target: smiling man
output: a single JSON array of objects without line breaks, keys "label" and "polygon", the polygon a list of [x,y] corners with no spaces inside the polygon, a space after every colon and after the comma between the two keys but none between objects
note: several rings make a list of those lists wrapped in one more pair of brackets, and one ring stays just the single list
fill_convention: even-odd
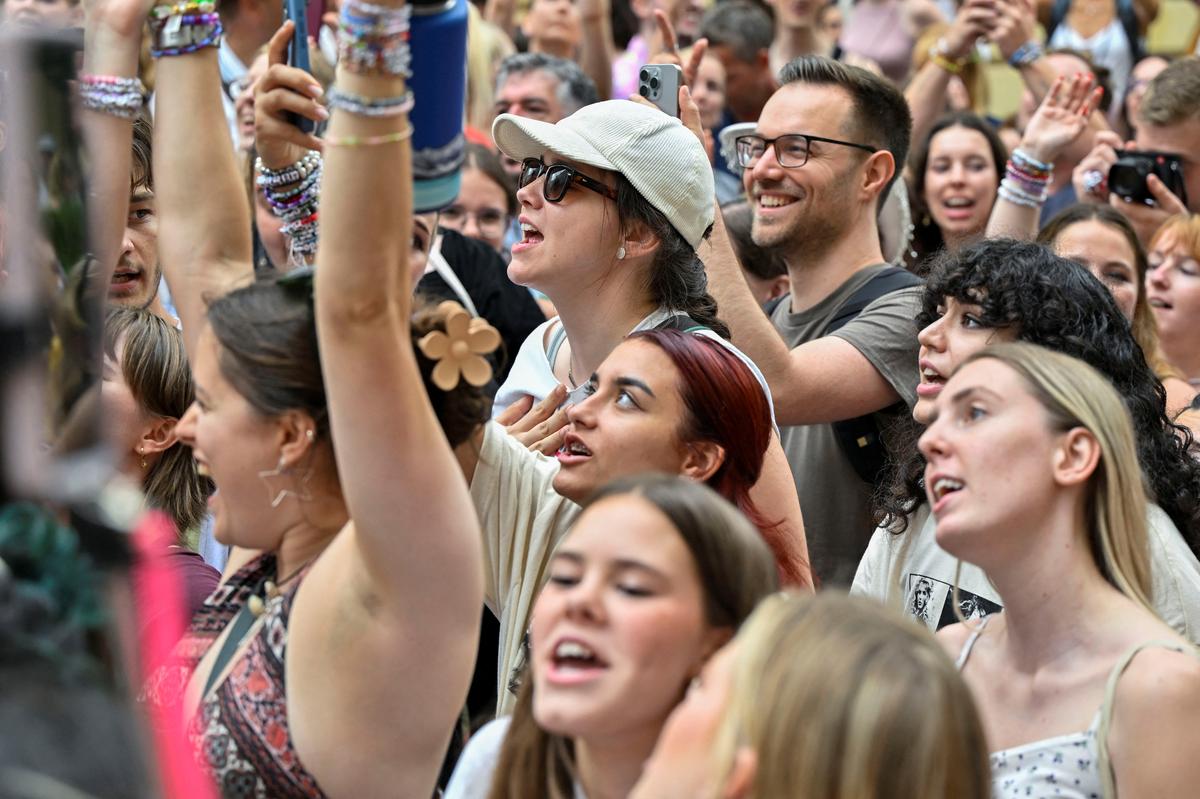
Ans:
[{"label": "smiling man", "polygon": [[132,152],[129,203],[121,250],[109,289],[108,298],[114,304],[129,308],[146,308],[172,323],[176,320],[168,313],[159,294],[162,276],[157,253],[157,222],[152,170],[151,127],[144,119],[138,119],[133,125]]},{"label": "smiling man", "polygon": [[871,73],[823,57],[807,56],[792,61],[780,72],[781,87],[770,97],[759,116],[755,133],[737,140],[738,157],[753,212],[753,243],[777,251],[787,264],[792,292],[765,317],[737,269],[721,251],[703,254],[711,288],[736,344],[758,364],[772,388],[782,440],[800,496],[813,571],[828,585],[849,583],[872,532],[871,496],[884,459],[880,431],[889,423],[884,417],[908,412],[918,381],[915,318],[918,301],[917,278],[884,262],[876,222],[877,210],[907,156],[912,120],[903,96],[889,82]]}]

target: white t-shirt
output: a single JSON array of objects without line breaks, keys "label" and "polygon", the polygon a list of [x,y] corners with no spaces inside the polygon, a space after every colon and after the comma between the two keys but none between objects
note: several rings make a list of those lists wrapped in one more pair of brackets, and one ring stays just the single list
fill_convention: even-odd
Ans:
[{"label": "white t-shirt", "polygon": [[500,657],[497,670],[498,714],[508,712],[516,698],[507,688],[513,673],[523,660],[522,641],[528,628],[534,601],[544,582],[546,569],[552,553],[580,512],[579,506],[556,492],[552,484],[559,467],[557,460],[529,450],[497,424],[490,421],[486,426],[478,463],[469,489],[482,528],[485,568],[485,602],[500,622]]},{"label": "white t-shirt", "polygon": [[[1002,609],[1002,600],[984,572],[975,565],[960,561],[938,546],[935,537],[936,522],[924,502],[909,519],[909,526],[903,534],[894,535],[881,528],[876,529],[855,576],[850,593],[872,597],[892,606],[901,606],[905,614],[921,619],[932,631],[958,621],[953,611],[952,593],[958,567],[959,604],[965,618],[977,619]],[[1161,619],[1192,643],[1200,644],[1200,564],[1167,514],[1157,505],[1149,504],[1147,518],[1154,607]]]},{"label": "white t-shirt", "polygon": [[[552,332],[557,330],[561,324],[557,317],[540,325],[531,332],[522,344],[507,378],[496,394],[493,406],[493,418],[509,406],[527,395],[533,396],[535,402],[540,401],[559,385],[548,356],[547,348]],[[694,333],[714,340],[736,356],[751,370],[767,398],[773,424],[775,417],[772,396],[764,376],[753,361],[734,345],[707,328],[698,328]],[[642,320],[630,333],[657,328],[678,313],[661,307]]]},{"label": "white t-shirt", "polygon": [[[481,727],[469,740],[460,757],[442,799],[479,799],[488,797],[501,750],[511,724],[511,716],[505,716],[496,719]],[[577,782],[574,787],[574,799],[586,799],[585,793]]]}]

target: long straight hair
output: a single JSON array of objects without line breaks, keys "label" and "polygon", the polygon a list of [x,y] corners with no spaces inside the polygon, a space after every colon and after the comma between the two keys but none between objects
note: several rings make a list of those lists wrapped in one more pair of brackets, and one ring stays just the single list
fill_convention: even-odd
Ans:
[{"label": "long straight hair", "polygon": [[1051,427],[1060,432],[1083,427],[1096,439],[1101,451],[1100,462],[1088,482],[1085,533],[1095,565],[1106,580],[1127,597],[1157,616],[1151,601],[1152,591],[1147,525],[1146,490],[1139,465],[1130,414],[1112,386],[1095,368],[1080,360],[1030,343],[1007,343],[993,346],[969,356],[963,364],[986,359],[999,361],[1017,372],[1049,415]]},{"label": "long straight hair", "polygon": [[[764,542],[741,513],[708,487],[678,476],[645,475],[621,479],[601,489],[589,501],[589,506],[609,497],[628,495],[638,496],[664,514],[689,551],[701,585],[706,623],[712,627],[735,630],[761,600],[777,589],[778,583],[774,561]],[[533,679],[525,678],[522,685],[493,778],[489,799],[572,799],[575,776],[573,743],[569,738],[547,732],[538,725],[533,714]],[[679,687],[681,699],[685,685]]]}]

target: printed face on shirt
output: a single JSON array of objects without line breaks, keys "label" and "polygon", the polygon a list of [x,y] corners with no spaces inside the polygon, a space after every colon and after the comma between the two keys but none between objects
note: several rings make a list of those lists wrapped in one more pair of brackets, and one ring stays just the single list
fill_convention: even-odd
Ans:
[{"label": "printed face on shirt", "polygon": [[542,729],[573,737],[622,737],[652,740],[707,656],[729,636],[730,631],[711,628],[704,619],[704,596],[693,558],[671,521],[649,502],[631,493],[607,497],[586,509],[557,550],[548,569],[548,579],[535,604],[530,632],[534,689],[534,715]]}]

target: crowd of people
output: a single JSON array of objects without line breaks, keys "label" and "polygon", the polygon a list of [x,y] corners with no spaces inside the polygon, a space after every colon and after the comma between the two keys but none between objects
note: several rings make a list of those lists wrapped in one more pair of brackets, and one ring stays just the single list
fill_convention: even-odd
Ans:
[{"label": "crowd of people", "polygon": [[[102,288],[99,402],[115,480],[132,486],[171,533],[155,546],[172,602],[140,590],[132,600],[144,649],[174,628],[164,647],[104,690],[162,725],[90,768],[85,707],[58,760],[0,743],[0,796],[96,796],[276,797],[1006,799],[1010,797],[1193,797],[1200,782],[1200,432],[1200,48],[1149,53],[1147,32],[1167,0],[308,0],[305,20],[287,19],[279,0],[2,0],[4,33],[17,37],[82,27],[77,119],[87,149],[90,277]],[[11,602],[28,564],[4,559],[23,516],[0,516],[0,604]],[[0,658],[37,659],[61,644],[0,632]],[[22,235],[0,212],[0,255]],[[659,98],[657,69],[674,70],[681,86]],[[1019,86],[1005,107],[996,74]]]}]

